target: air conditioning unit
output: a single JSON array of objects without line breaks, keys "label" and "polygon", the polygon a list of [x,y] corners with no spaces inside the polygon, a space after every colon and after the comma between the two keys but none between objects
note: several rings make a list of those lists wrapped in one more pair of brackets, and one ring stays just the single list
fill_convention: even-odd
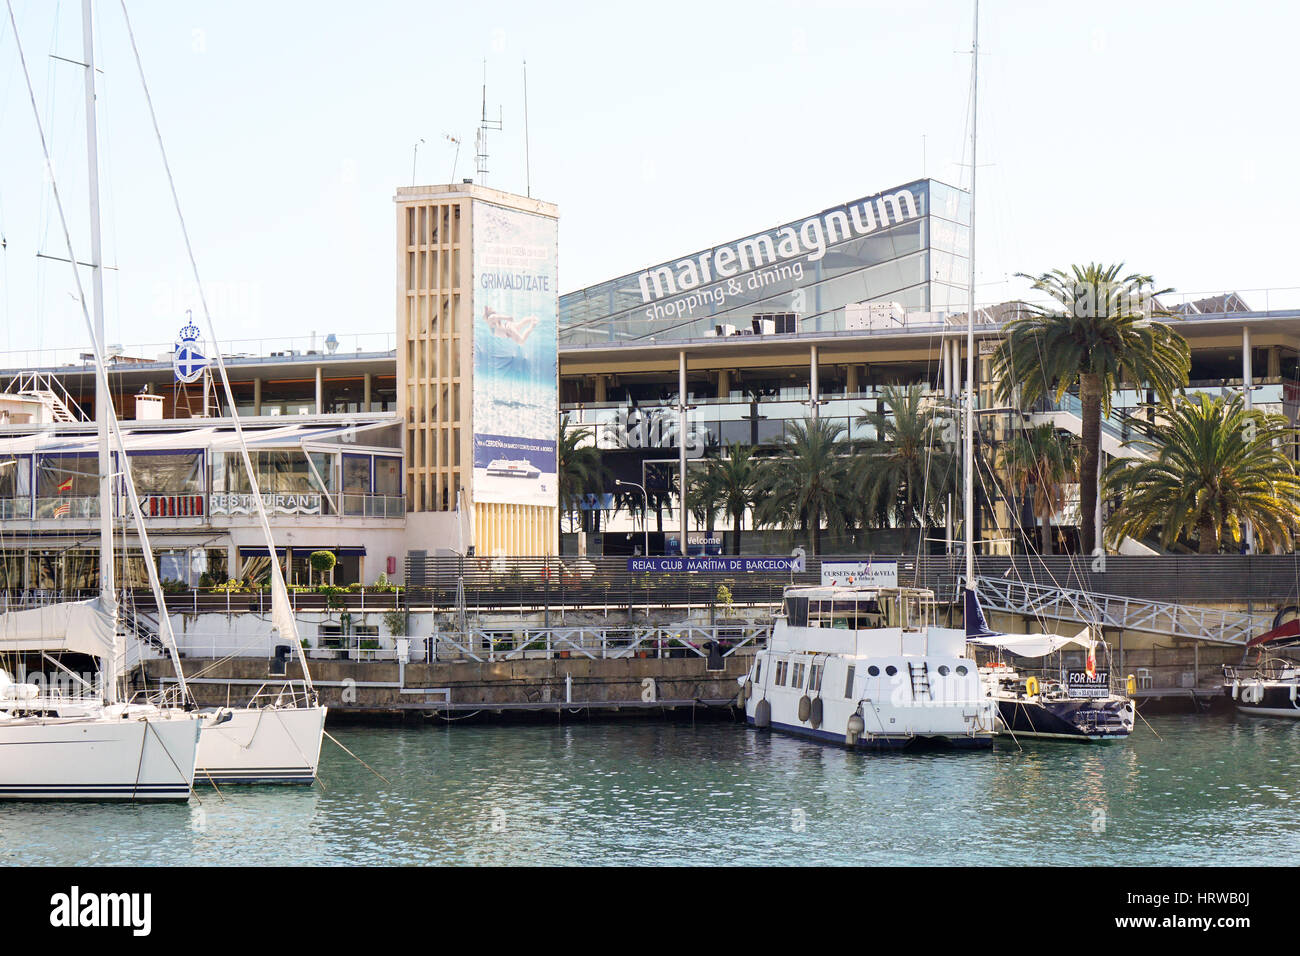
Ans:
[{"label": "air conditioning unit", "polygon": [[715,334],[719,337],[724,337],[731,336],[736,334],[736,326],[731,324],[723,324],[715,326]]}]

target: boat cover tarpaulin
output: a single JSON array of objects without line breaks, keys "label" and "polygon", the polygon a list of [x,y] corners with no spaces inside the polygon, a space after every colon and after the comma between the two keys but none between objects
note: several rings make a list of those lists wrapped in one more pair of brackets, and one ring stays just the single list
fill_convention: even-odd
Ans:
[{"label": "boat cover tarpaulin", "polygon": [[998,648],[1017,656],[1031,658],[1042,657],[1055,652],[1067,645],[1076,644],[1084,648],[1092,646],[1095,642],[1087,636],[1087,628],[1074,637],[1045,634],[1004,634],[978,638],[970,638],[969,643],[981,646]]},{"label": "boat cover tarpaulin", "polygon": [[1013,634],[993,631],[989,628],[974,589],[965,589],[964,599],[966,638],[968,643],[1001,649],[1020,657],[1042,657],[1055,652],[1067,645],[1074,644],[1087,648],[1095,647],[1096,641],[1090,638],[1086,627],[1073,637],[1048,634]]},{"label": "boat cover tarpaulin", "polygon": [[1275,643],[1275,646],[1289,646],[1300,642],[1300,617],[1286,622],[1272,629],[1249,640],[1247,646],[1252,647],[1268,643]]},{"label": "boat cover tarpaulin", "polygon": [[0,651],[73,651],[105,659],[114,655],[114,618],[98,599],[78,602],[66,602],[0,614]]}]

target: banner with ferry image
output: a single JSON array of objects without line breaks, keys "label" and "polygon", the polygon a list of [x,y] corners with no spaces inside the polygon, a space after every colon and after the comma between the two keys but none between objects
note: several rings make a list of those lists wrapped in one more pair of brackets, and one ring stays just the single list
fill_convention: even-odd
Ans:
[{"label": "banner with ferry image", "polygon": [[473,501],[553,507],[557,506],[557,394],[558,234],[556,220],[475,200],[473,218],[473,299],[474,321],[473,403]]}]

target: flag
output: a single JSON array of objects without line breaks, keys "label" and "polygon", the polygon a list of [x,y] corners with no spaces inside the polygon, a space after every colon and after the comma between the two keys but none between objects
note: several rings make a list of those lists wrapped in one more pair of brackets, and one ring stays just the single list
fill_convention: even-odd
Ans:
[{"label": "flag", "polygon": [[1086,672],[1089,679],[1096,679],[1096,665],[1095,644],[1089,646],[1086,661]]},{"label": "flag", "polygon": [[58,491],[61,493],[71,490],[73,483],[73,477],[69,477],[58,486]]},{"label": "flag", "polygon": [[54,518],[60,518],[69,516],[70,512],[70,504],[66,501],[61,501],[56,507],[53,513]]}]

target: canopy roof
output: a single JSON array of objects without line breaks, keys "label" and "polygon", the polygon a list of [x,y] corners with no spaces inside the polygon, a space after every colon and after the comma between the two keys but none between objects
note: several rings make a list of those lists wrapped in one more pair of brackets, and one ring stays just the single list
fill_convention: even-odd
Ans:
[{"label": "canopy roof", "polygon": [[[161,451],[203,448],[213,451],[239,451],[239,436],[232,427],[207,426],[189,429],[161,431],[123,430],[123,440],[128,452],[139,451]],[[292,448],[319,442],[330,443],[340,442],[342,448],[354,447],[353,442],[341,442],[347,435],[359,435],[367,430],[389,426],[390,422],[341,426],[322,426],[297,423],[266,428],[244,427],[244,437],[249,449],[284,447]],[[93,432],[64,433],[40,432],[12,438],[0,439],[0,457],[8,458],[17,455],[95,453],[99,437]],[[356,447],[365,446],[363,440],[355,443]]]}]

